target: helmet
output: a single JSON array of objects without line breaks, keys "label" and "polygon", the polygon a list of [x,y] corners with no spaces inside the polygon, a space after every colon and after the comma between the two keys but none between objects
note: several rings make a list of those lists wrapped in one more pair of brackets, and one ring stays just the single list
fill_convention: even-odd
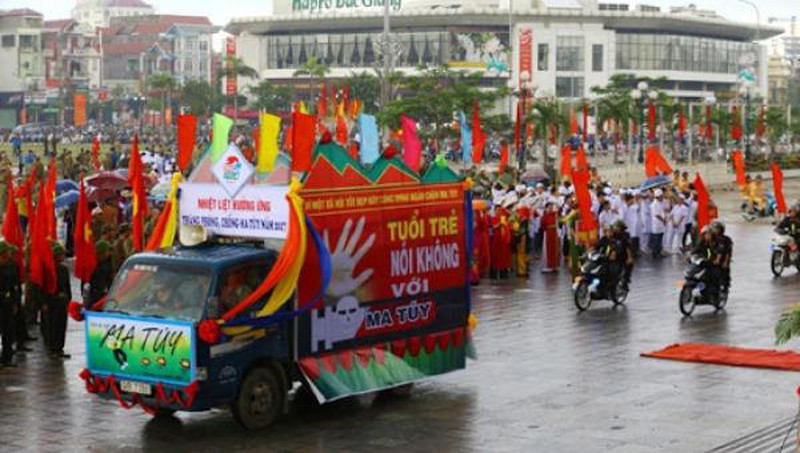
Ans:
[{"label": "helmet", "polygon": [[714,220],[710,225],[713,230],[715,234],[721,235],[725,234],[725,227],[724,223],[718,220]]},{"label": "helmet", "polygon": [[621,231],[626,231],[627,227],[627,226],[624,221],[620,220],[616,220],[612,225],[613,226],[611,227],[617,231],[623,232]]},{"label": "helmet", "polygon": [[700,230],[701,235],[704,235],[708,233],[713,233],[714,231],[711,225],[706,225]]}]

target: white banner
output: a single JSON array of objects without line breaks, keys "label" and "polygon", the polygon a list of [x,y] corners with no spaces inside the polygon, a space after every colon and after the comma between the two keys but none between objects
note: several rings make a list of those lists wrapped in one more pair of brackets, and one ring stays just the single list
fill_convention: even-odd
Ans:
[{"label": "white banner", "polygon": [[204,183],[186,183],[181,185],[179,214],[181,225],[201,225],[208,231],[220,236],[244,237],[266,239],[285,239],[288,233],[289,217],[289,203],[286,197],[289,186],[246,185],[233,199],[221,185]]}]

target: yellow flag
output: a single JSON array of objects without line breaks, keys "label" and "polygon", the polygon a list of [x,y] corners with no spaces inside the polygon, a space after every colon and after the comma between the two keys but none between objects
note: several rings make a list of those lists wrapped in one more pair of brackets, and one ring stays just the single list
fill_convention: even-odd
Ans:
[{"label": "yellow flag", "polygon": [[304,114],[309,114],[304,102],[301,99],[298,104],[298,112]]},{"label": "yellow flag", "polygon": [[257,152],[257,167],[256,169],[258,173],[271,172],[274,168],[274,164],[279,151],[278,144],[278,138],[281,125],[281,121],[280,117],[266,113],[262,113],[260,118],[259,145]]}]

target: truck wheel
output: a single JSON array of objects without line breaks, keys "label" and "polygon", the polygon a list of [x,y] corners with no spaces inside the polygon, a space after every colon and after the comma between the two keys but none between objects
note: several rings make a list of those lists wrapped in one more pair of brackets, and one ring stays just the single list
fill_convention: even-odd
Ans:
[{"label": "truck wheel", "polygon": [[155,418],[166,418],[174,416],[177,410],[165,408],[156,408],[153,414],[151,415]]},{"label": "truck wheel", "polygon": [[385,395],[392,398],[402,399],[410,397],[413,389],[414,385],[413,383],[405,384],[381,391],[381,395]]},{"label": "truck wheel", "polygon": [[251,370],[242,382],[238,394],[231,407],[233,418],[246,429],[259,429],[267,427],[273,423],[280,414],[285,396],[280,384],[280,379],[276,376],[274,371],[267,367],[258,367]]}]

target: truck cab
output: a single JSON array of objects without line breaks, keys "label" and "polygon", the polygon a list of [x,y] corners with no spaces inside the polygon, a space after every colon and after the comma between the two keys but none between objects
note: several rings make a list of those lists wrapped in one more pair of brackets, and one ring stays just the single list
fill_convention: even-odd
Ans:
[{"label": "truck cab", "polygon": [[[194,247],[176,247],[159,252],[137,254],[126,261],[116,277],[107,297],[103,312],[87,312],[87,360],[95,382],[104,382],[102,396],[140,404],[158,414],[167,414],[177,410],[198,411],[230,405],[235,418],[246,427],[257,427],[269,425],[283,408],[292,370],[291,322],[276,322],[262,327],[232,341],[220,341],[210,345],[197,336],[205,321],[216,319],[251,293],[260,284],[275,262],[277,252],[253,245],[205,245]],[[252,310],[243,312],[233,320],[255,316]]]}]

